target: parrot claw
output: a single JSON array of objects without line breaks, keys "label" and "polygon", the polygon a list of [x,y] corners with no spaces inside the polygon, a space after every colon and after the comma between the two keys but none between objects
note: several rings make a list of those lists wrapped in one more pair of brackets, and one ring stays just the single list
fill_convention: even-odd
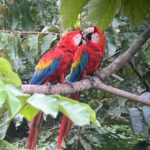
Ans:
[{"label": "parrot claw", "polygon": [[93,87],[95,80],[92,76],[88,76],[88,75],[83,79],[88,79],[91,83]]},{"label": "parrot claw", "polygon": [[43,85],[47,85],[48,87],[48,92],[50,93],[52,88],[52,84],[49,82],[48,82]]},{"label": "parrot claw", "polygon": [[89,76],[85,76],[87,77],[84,77],[84,79],[87,79],[93,82],[94,81],[95,81],[93,77]]},{"label": "parrot claw", "polygon": [[74,88],[72,82],[67,81],[63,82],[68,85],[72,88]]}]

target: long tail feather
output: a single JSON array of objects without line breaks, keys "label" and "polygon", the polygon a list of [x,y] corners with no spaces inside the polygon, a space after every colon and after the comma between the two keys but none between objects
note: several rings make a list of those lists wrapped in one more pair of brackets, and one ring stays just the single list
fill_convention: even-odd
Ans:
[{"label": "long tail feather", "polygon": [[42,123],[43,117],[43,112],[39,112],[33,120],[32,120],[30,128],[30,131],[27,143],[27,149],[31,150],[35,150],[36,148],[36,144],[38,139],[39,129]]},{"label": "long tail feather", "polygon": [[[58,140],[58,150],[61,150],[61,146],[64,139],[67,138],[69,133],[72,126],[72,122],[67,116],[63,115],[63,116],[60,129],[59,131]],[[79,100],[80,96],[80,94],[78,93],[74,94],[73,95],[72,93],[71,98],[75,100]]]}]

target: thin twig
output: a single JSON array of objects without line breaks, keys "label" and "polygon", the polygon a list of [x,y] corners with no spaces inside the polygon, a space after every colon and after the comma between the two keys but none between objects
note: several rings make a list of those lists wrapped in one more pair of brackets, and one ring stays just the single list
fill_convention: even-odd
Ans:
[{"label": "thin twig", "polygon": [[4,30],[0,30],[0,32],[8,33],[13,34],[26,35],[30,34],[34,34],[45,35],[50,34],[54,35],[58,33],[52,32],[38,32],[24,31],[12,31]]}]

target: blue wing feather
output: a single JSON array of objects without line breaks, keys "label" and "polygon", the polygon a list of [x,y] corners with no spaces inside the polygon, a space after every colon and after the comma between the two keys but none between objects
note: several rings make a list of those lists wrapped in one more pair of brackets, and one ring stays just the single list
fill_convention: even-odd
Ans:
[{"label": "blue wing feather", "polygon": [[81,57],[80,61],[76,68],[74,68],[72,69],[68,79],[69,82],[75,82],[80,80],[81,78],[81,76],[88,62],[89,55],[87,54],[89,53],[83,53]]},{"label": "blue wing feather", "polygon": [[36,71],[35,72],[30,82],[30,84],[35,84],[39,85],[44,84],[45,80],[57,70],[60,65],[61,59],[56,59],[58,60],[54,60],[52,64],[48,67],[44,69],[40,72]]}]

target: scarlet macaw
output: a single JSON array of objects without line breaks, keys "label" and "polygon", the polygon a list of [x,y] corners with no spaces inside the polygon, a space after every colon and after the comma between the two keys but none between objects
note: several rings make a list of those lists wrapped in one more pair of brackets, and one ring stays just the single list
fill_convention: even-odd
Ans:
[{"label": "scarlet macaw", "polygon": [[[62,37],[56,48],[47,52],[47,53],[42,56],[37,65],[35,69],[35,73],[34,73],[30,83],[31,84],[41,85],[47,83],[47,82],[56,83],[58,82],[63,84],[65,76],[69,73],[71,64],[73,60],[74,53],[78,46],[82,44],[82,37],[81,32],[80,30],[76,30],[68,33]],[[34,118],[30,124],[30,130],[28,139],[27,144],[27,149],[33,150],[35,149],[38,137],[39,129],[43,119],[43,112],[39,112]]]},{"label": "scarlet macaw", "polygon": [[[82,33],[84,38],[86,39],[86,43],[81,45],[75,52],[73,62],[71,68],[71,73],[70,73],[68,81],[71,82],[75,82],[80,80],[88,75],[93,75],[93,74],[100,66],[102,58],[104,52],[105,42],[105,37],[102,31],[96,27],[92,27],[87,29]],[[64,115],[63,116],[61,126],[58,137],[58,150],[62,149],[61,148],[61,144],[64,139],[67,138],[67,137],[72,125],[72,121],[69,119]],[[71,98],[78,100],[79,100],[80,96],[79,94],[74,94],[70,96],[72,97]]]}]

